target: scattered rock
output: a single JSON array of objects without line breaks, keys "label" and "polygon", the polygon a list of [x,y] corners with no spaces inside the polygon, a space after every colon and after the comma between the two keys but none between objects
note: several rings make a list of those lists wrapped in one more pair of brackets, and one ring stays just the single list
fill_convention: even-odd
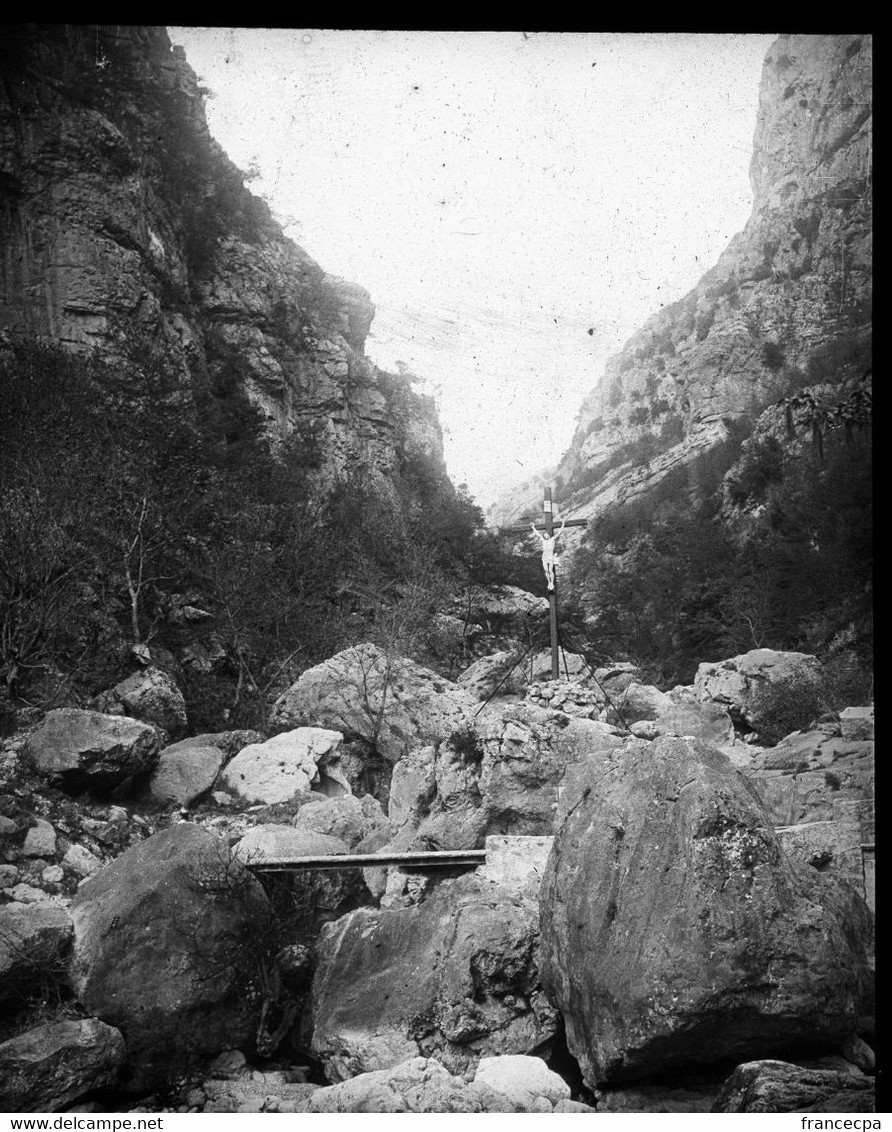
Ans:
[{"label": "scattered rock", "polygon": [[235,756],[222,772],[221,783],[247,801],[271,804],[288,801],[300,792],[316,786],[320,793],[333,792],[348,794],[351,788],[339,770],[339,753],[343,738],[340,732],[317,727],[299,727],[261,743],[248,745]]},{"label": "scattered rock", "polygon": [[641,720],[655,720],[663,713],[670,711],[674,706],[671,698],[653,686],[632,681],[617,695],[612,697],[613,702],[608,714],[608,721],[615,724],[619,723],[629,726]]},{"label": "scattered rock", "polygon": [[48,902],[12,902],[0,905],[0,1000],[21,996],[28,987],[46,981],[65,982],[65,975],[62,957],[72,934],[72,923],[68,912],[63,908]]},{"label": "scattered rock", "polygon": [[159,736],[154,728],[135,719],[70,708],[63,708],[50,711],[43,722],[27,740],[23,751],[35,770],[69,791],[88,790],[106,792],[134,775],[150,770],[156,764],[159,748]]},{"label": "scattered rock", "polygon": [[96,872],[102,866],[102,861],[95,855],[83,846],[73,843],[66,851],[62,860],[63,865],[69,868],[81,877],[87,877]]},{"label": "scattered rock", "polygon": [[874,740],[874,707],[848,707],[840,713],[840,732],[843,740]]},{"label": "scattered rock", "polygon": [[94,1018],[59,1022],[39,1026],[0,1044],[0,1105],[6,1112],[54,1112],[64,1108],[86,1092],[113,1084],[124,1053],[124,1040],[119,1031]]},{"label": "scattered rock", "polygon": [[226,1050],[211,1061],[208,1067],[208,1072],[211,1078],[226,1079],[234,1078],[245,1072],[247,1065],[247,1061],[243,1052],[239,1050]]},{"label": "scattered rock", "polygon": [[451,1112],[512,1112],[523,1111],[515,1102],[481,1082],[474,1081],[469,1084],[461,1077],[454,1076],[434,1058],[414,1057],[392,1067],[361,1074],[336,1085],[316,1090],[310,1097],[305,1111],[320,1113],[343,1113],[354,1112],[377,1113],[412,1112],[446,1113]]},{"label": "scattered rock", "polygon": [[36,824],[27,831],[22,851],[24,857],[52,857],[56,851],[56,831],[50,823],[42,819],[37,819]]},{"label": "scattered rock", "polygon": [[381,835],[383,845],[390,835],[390,824],[379,802],[368,794],[360,798],[353,795],[322,799],[303,805],[293,819],[293,825],[298,828],[315,831],[341,840],[346,843],[347,849],[352,850],[362,841],[373,835]]},{"label": "scattered rock", "polygon": [[532,1111],[533,1102],[538,1098],[545,1098],[549,1103],[549,1108],[561,1101],[570,1099],[571,1093],[569,1085],[557,1074],[550,1070],[541,1058],[521,1055],[502,1055],[495,1057],[482,1058],[477,1067],[474,1081],[488,1085],[496,1091],[505,1094],[521,1106],[521,1110]]},{"label": "scattered rock", "polygon": [[187,724],[187,717],[185,701],[182,693],[170,676],[160,668],[148,667],[132,674],[113,688],[98,695],[91,704],[97,711],[128,716],[153,724],[171,737],[184,734]]},{"label": "scattered rock", "polygon": [[557,1113],[595,1113],[597,1110],[581,1102],[565,1099],[557,1102],[554,1106],[553,1111]]},{"label": "scattered rock", "polygon": [[761,1060],[739,1065],[723,1087],[711,1111],[718,1113],[747,1112],[779,1113],[784,1112],[874,1112],[874,1082],[869,1078],[836,1071],[808,1069],[796,1065],[774,1060]]},{"label": "scattered rock", "polygon": [[18,880],[20,874],[20,870],[17,866],[10,864],[2,864],[0,867],[0,889],[11,888]]},{"label": "scattered rock", "polygon": [[160,752],[158,763],[152,775],[149,785],[150,796],[163,803],[170,803],[187,807],[211,789],[224,762],[224,752],[217,746],[183,746],[176,744],[177,750],[169,746]]}]

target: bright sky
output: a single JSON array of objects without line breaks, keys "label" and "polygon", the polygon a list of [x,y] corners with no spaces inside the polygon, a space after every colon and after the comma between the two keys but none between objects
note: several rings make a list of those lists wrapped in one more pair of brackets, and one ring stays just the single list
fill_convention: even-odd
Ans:
[{"label": "bright sky", "polygon": [[774,35],[295,30],[279,29],[170,28],[170,34],[214,96],[207,105],[210,130],[236,164],[262,174],[251,187],[266,198],[287,232],[327,270],[367,287],[378,310],[366,351],[384,369],[406,363],[438,399],[450,475],[486,506],[504,489],[554,463],[569,444],[581,399],[601,378],[604,362],[651,313],[687,292],[745,224],[752,204],[748,176],[762,62]]}]

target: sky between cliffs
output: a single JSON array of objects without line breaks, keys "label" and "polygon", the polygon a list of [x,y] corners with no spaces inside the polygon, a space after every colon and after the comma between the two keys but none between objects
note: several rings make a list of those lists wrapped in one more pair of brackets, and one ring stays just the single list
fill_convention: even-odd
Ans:
[{"label": "sky between cliffs", "polygon": [[211,131],[237,166],[261,173],[251,187],[266,198],[288,234],[328,271],[366,286],[378,311],[365,352],[384,369],[410,368],[438,401],[449,473],[485,507],[506,489],[553,464],[569,444],[581,399],[601,378],[605,361],[649,315],[686,294],[746,223],[753,202],[748,177],[762,60],[774,35],[364,31],[276,29],[170,28],[170,34],[213,95],[206,106]]}]

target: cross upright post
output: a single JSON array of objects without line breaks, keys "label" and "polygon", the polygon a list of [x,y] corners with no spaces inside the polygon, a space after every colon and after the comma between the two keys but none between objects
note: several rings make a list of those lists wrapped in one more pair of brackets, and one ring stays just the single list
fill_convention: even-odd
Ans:
[{"label": "cross upright post", "polygon": [[[558,680],[560,675],[559,660],[559,639],[557,613],[556,570],[554,581],[548,593],[549,599],[550,640],[551,648],[551,670],[552,680]],[[543,521],[550,538],[554,536],[552,490],[550,486],[544,489],[543,510]]]},{"label": "cross upright post", "polygon": [[[554,580],[548,592],[551,651],[551,676],[553,680],[559,679],[559,639],[557,609],[556,572]],[[542,508],[543,513],[540,527],[550,539],[554,539],[554,521],[552,491],[551,486],[545,487]],[[587,520],[568,520],[562,522],[561,527],[587,527]],[[508,528],[506,533],[519,534],[529,534],[530,526],[522,527]]]}]

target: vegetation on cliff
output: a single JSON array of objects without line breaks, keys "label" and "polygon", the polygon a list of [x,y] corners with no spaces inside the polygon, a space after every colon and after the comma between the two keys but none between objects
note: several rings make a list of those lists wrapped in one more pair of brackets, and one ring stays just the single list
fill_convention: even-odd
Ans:
[{"label": "vegetation on cliff", "polygon": [[369,638],[423,654],[440,597],[464,579],[491,574],[494,540],[483,532],[481,511],[431,461],[416,453],[406,455],[389,494],[357,475],[346,475],[324,496],[311,489],[299,439],[273,456],[256,416],[243,404],[240,442],[228,445],[189,404],[162,363],[125,370],[100,358],[81,359],[54,348],[22,343],[5,348],[0,357],[0,539],[5,547],[0,575],[0,665],[6,702],[50,707],[81,701],[107,687],[126,672],[133,646],[149,645],[154,659],[175,667],[186,692],[192,728],[253,725],[263,719],[270,686],[347,645]]}]

